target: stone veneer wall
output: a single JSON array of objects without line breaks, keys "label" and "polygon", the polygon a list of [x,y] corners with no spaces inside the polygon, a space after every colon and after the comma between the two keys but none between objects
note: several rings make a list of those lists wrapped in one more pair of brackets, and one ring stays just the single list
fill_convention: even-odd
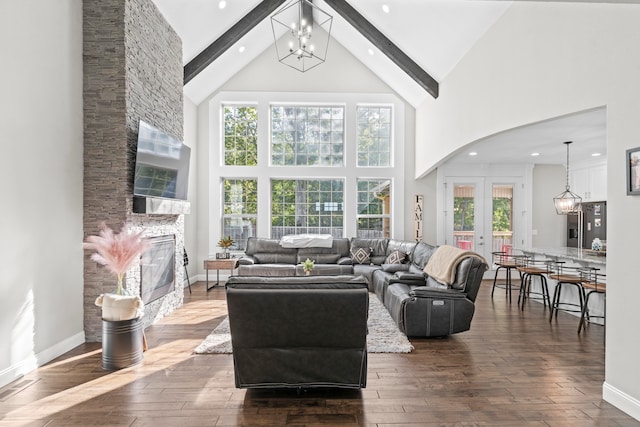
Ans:
[{"label": "stone veneer wall", "polygon": [[[183,284],[182,252],[184,245],[184,217],[180,215],[149,215],[133,213],[133,179],[139,119],[143,119],[179,140],[183,140],[183,85],[182,44],[180,39],[157,9],[151,0],[84,0],[83,5],[84,111],[84,224],[85,236],[98,233],[98,224],[103,221],[117,229],[127,222],[147,236],[176,234],[176,291],[147,305],[144,321],[145,327],[182,305],[184,293]],[[84,327],[87,341],[101,341],[101,310],[93,304],[100,293],[111,292],[115,287],[115,276],[88,258],[91,253],[86,253],[84,267]],[[126,274],[126,287],[131,293],[140,294],[140,268],[135,266]]]}]

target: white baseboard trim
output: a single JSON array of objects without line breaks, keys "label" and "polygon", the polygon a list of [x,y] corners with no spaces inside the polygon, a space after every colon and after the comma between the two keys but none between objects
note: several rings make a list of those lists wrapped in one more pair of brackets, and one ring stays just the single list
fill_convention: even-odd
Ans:
[{"label": "white baseboard trim", "polygon": [[37,368],[38,367],[36,355],[31,355],[30,357],[12,365],[5,369],[0,372],[0,387],[3,387]]},{"label": "white baseboard trim", "polygon": [[640,421],[640,400],[637,399],[627,394],[605,382],[603,386],[603,399],[632,417]]},{"label": "white baseboard trim", "polygon": [[36,369],[85,342],[85,335],[83,331],[68,338],[48,348],[37,354],[33,354],[23,360],[13,364],[0,372],[0,387],[3,387],[30,372]]}]

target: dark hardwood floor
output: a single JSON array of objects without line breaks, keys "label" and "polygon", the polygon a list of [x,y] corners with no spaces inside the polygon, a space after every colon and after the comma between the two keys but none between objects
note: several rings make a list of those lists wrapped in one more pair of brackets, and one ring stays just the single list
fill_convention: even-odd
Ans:
[{"label": "dark hardwood floor", "polygon": [[443,339],[412,339],[415,349],[411,354],[369,354],[368,387],[360,391],[308,391],[298,396],[295,391],[248,391],[234,388],[232,355],[195,355],[191,352],[227,314],[223,288],[216,288],[207,293],[202,282],[193,286],[193,295],[186,294],[184,306],[146,331],[149,347],[141,365],[114,372],[101,370],[101,348],[99,343],[85,344],[0,390],[0,426],[207,426],[230,425],[265,426],[297,425],[437,426],[450,425],[479,426],[640,426],[638,422],[601,399],[604,376],[604,350],[603,327],[590,324],[582,335],[577,334],[578,318],[562,312],[552,324],[548,320],[548,310],[538,303],[530,301],[523,312],[519,310],[515,298],[510,306],[502,292],[491,299],[489,283],[484,283],[478,297],[475,317],[470,331]]}]

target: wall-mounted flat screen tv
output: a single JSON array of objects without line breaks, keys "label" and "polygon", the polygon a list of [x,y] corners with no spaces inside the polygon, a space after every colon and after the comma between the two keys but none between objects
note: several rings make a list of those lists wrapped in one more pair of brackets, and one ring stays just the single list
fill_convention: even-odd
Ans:
[{"label": "wall-mounted flat screen tv", "polygon": [[187,200],[190,156],[190,148],[184,144],[145,122],[140,119],[137,148],[134,183],[134,195],[138,196],[167,198]]}]

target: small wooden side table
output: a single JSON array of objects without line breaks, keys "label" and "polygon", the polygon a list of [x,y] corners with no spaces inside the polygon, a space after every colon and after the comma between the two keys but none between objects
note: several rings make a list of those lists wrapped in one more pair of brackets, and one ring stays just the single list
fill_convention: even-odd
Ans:
[{"label": "small wooden side table", "polygon": [[[206,290],[208,291],[212,288],[219,285],[219,270],[230,270],[232,275],[234,270],[237,266],[237,258],[231,258],[229,259],[208,259],[204,260],[204,268],[206,272]],[[209,270],[216,270],[217,279],[215,285],[209,287]]]}]

